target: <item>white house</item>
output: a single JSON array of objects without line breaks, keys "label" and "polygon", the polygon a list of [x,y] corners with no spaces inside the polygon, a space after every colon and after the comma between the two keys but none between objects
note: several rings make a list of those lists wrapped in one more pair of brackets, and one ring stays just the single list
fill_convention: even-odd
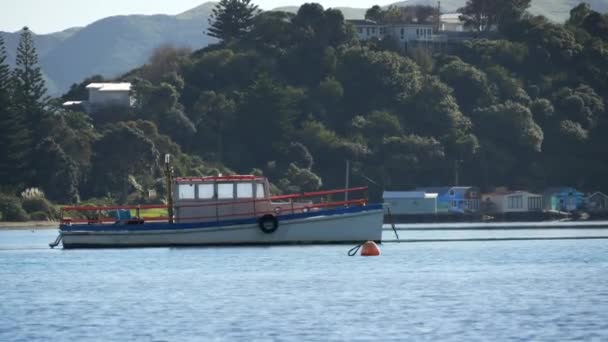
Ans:
[{"label": "white house", "polygon": [[437,214],[437,193],[427,193],[423,191],[384,191],[383,196],[384,201],[393,215],[431,214]]},{"label": "white house", "polygon": [[346,20],[354,26],[355,30],[358,40],[365,41],[374,38],[379,39],[383,37],[383,33],[380,32],[383,26],[371,20],[364,19],[362,20]]},{"label": "white house", "polygon": [[131,89],[131,83],[124,82],[122,83],[91,83],[86,86],[89,93],[88,104],[94,107],[111,105],[112,106],[121,106],[128,107],[132,105],[132,101],[130,93]]},{"label": "white house", "polygon": [[462,14],[458,13],[447,13],[440,16],[440,25],[439,30],[441,31],[462,32],[466,30],[464,26],[464,22],[459,19]]},{"label": "white house", "polygon": [[543,196],[539,194],[535,194],[525,191],[509,191],[504,188],[499,188],[498,190],[492,193],[485,194],[482,196],[484,205],[484,209],[488,212],[493,213],[527,212],[534,211],[541,211],[543,208]]},{"label": "white house", "polygon": [[366,20],[347,20],[354,28],[358,39],[362,41],[373,39],[379,39],[387,37],[392,37],[399,45],[403,46],[408,43],[413,42],[430,42],[445,41],[445,36],[434,34],[434,25],[430,24],[379,24],[374,21],[365,19]]}]

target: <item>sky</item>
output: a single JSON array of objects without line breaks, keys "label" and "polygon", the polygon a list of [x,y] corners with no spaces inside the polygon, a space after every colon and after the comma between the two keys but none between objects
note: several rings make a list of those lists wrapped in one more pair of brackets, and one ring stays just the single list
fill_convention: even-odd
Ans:
[{"label": "sky", "polygon": [[[0,31],[14,32],[27,25],[34,33],[43,34],[61,31],[70,27],[85,26],[99,19],[115,15],[142,14],[177,14],[195,7],[207,1],[204,0],[55,0],[51,1],[45,0],[0,0]],[[378,1],[370,0],[313,0],[325,7],[353,7],[368,8],[376,4],[386,5],[397,1],[383,0]],[[252,0],[262,9],[267,10],[283,6],[291,6],[313,1],[291,0]]]}]

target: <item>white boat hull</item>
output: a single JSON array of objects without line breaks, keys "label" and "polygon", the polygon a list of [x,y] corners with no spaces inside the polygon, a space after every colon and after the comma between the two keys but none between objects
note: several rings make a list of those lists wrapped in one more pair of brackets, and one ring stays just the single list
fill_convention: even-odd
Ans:
[{"label": "white boat hull", "polygon": [[324,216],[316,216],[284,220],[279,220],[278,229],[272,233],[264,233],[256,223],[241,224],[212,227],[191,227],[184,229],[175,228],[160,230],[154,230],[146,229],[146,225],[128,227],[124,230],[119,230],[115,228],[111,230],[82,230],[74,229],[61,231],[64,248],[152,247],[157,246],[187,246],[210,245],[251,244],[281,244],[300,243],[304,244],[325,243],[347,243],[371,240],[376,241],[381,241],[382,234],[383,212],[382,208],[358,212]]}]

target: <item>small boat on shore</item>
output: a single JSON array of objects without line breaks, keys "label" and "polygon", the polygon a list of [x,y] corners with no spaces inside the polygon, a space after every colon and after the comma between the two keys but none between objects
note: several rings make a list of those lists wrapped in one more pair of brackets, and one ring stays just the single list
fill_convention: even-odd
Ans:
[{"label": "small boat on shore", "polygon": [[[270,184],[265,177],[250,175],[175,178],[170,180],[170,195],[168,205],[94,206],[63,207],[58,239],[50,247],[57,246],[61,240],[64,248],[99,248],[262,244],[358,243],[366,240],[381,241],[384,210],[382,204],[368,204],[365,194],[368,188],[364,187],[275,196],[270,195]],[[145,217],[139,215],[147,209],[166,210],[168,215],[164,217]],[[344,200],[331,200],[337,196],[344,196]]]}]

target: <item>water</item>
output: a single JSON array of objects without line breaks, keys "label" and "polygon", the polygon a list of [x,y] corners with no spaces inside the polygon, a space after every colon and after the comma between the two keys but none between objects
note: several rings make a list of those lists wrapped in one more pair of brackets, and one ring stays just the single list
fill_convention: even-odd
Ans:
[{"label": "water", "polygon": [[56,237],[54,230],[27,231],[0,231],[0,341],[75,341],[92,340],[115,341],[201,341],[205,340],[266,341],[331,341],[476,340],[525,341],[608,340],[608,239],[577,240],[393,243],[382,245],[382,256],[369,258],[345,256],[350,246],[300,246],[229,248],[169,248],[106,250],[49,250],[45,245]]}]

